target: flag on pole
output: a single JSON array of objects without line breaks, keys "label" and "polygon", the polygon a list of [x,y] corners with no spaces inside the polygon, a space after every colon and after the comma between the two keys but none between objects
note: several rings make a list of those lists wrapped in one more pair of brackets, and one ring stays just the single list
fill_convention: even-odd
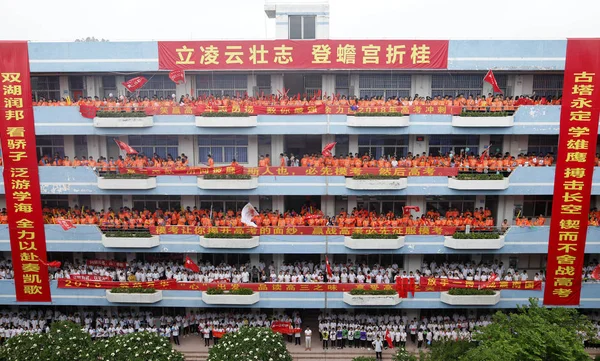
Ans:
[{"label": "flag on pole", "polygon": [[323,148],[322,153],[322,155],[325,157],[331,157],[332,155],[331,150],[336,146],[337,142],[333,142],[328,144]]},{"label": "flag on pole", "polygon": [[480,161],[483,161],[486,155],[489,157],[489,151],[491,148],[492,144],[490,143],[483,151],[480,158]]},{"label": "flag on pole", "polygon": [[493,89],[493,91],[499,93],[503,93],[499,86],[491,69],[490,69],[486,75],[485,76],[483,80],[484,81],[492,85]]},{"label": "flag on pole", "polygon": [[61,267],[61,263],[60,261],[56,261],[48,262],[40,261],[42,264],[48,266],[46,267],[55,268],[59,268]]},{"label": "flag on pole", "polygon": [[143,76],[139,76],[131,79],[122,83],[129,92],[134,92],[138,89],[142,88],[147,82],[148,80],[144,77]]},{"label": "flag on pole", "polygon": [[493,273],[492,273],[486,282],[481,285],[480,288],[480,289],[484,289],[488,287],[492,282],[496,281],[497,278],[497,274]]},{"label": "flag on pole", "polygon": [[392,349],[394,348],[393,343],[393,341],[390,335],[390,334],[389,330],[386,330],[385,337],[386,342],[387,340],[388,346],[391,350]]},{"label": "flag on pole", "polygon": [[56,223],[60,225],[62,228],[62,229],[66,231],[70,229],[76,228],[76,227],[72,222],[71,220],[61,219],[59,219]]},{"label": "flag on pole", "polygon": [[124,151],[127,154],[138,154],[138,152],[130,146],[127,144],[115,138],[114,140],[120,149]]},{"label": "flag on pole", "polygon": [[600,280],[600,265],[599,265],[597,266],[596,266],[592,273],[592,278],[596,280]]},{"label": "flag on pole", "polygon": [[242,210],[241,217],[241,222],[247,226],[255,227],[256,229],[257,225],[252,221],[252,218],[258,215],[258,213],[253,206],[249,203],[247,203]]},{"label": "flag on pole", "polygon": [[326,256],[326,268],[328,276],[328,280],[332,278],[333,276],[332,270],[328,259],[328,256]]},{"label": "flag on pole", "polygon": [[194,272],[199,273],[200,271],[200,270],[197,264],[193,262],[189,256],[186,256],[185,265],[184,263],[184,268],[189,269]]},{"label": "flag on pole", "polygon": [[184,70],[174,70],[169,73],[169,78],[175,83],[179,85],[181,83],[185,83],[185,75]]}]

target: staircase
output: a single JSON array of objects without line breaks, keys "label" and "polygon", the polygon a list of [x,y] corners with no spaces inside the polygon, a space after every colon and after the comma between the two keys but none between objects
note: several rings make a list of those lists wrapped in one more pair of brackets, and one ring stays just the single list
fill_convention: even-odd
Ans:
[{"label": "staircase", "polygon": [[[322,350],[317,337],[317,344],[318,348],[313,347],[313,352],[304,351],[304,349],[294,348],[294,350],[290,350],[293,361],[351,361],[354,357],[361,356],[367,356],[374,357],[375,355],[374,351],[355,349],[345,349],[341,350],[335,349],[331,349],[327,351]],[[185,361],[206,361],[208,357],[208,351],[184,351]],[[383,356],[384,360],[390,360],[393,353],[392,349],[383,352]],[[288,347],[288,349],[292,349],[293,347]]]}]

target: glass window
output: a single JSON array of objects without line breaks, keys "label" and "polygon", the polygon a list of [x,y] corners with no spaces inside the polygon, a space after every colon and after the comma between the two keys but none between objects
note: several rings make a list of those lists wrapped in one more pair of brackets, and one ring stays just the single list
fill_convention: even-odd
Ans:
[{"label": "glass window", "polygon": [[36,136],[36,147],[38,159],[39,161],[43,156],[47,156],[51,159],[58,153],[59,157],[64,157],[64,136],[60,135],[44,135],[42,136]]},{"label": "glass window", "polygon": [[503,141],[504,135],[499,134],[501,135],[491,135],[490,138],[490,142],[491,146],[490,151],[491,154],[502,154],[503,152]]},{"label": "glass window", "polygon": [[231,163],[235,158],[238,163],[248,163],[248,136],[238,135],[202,135],[198,137],[199,153],[199,159],[201,163],[207,161],[208,155],[212,155],[213,159],[215,163]]},{"label": "glass window", "polygon": [[307,15],[305,16],[295,15],[297,16],[289,16],[289,39],[316,39],[316,16]]},{"label": "glass window", "polygon": [[534,196],[524,196],[523,206],[520,216],[517,210],[517,215],[521,218],[537,217],[542,214],[545,217],[550,217],[552,212],[552,203],[553,195],[536,195]]},{"label": "glass window", "polygon": [[158,209],[165,210],[181,210],[181,196],[175,195],[132,195],[133,208],[137,210],[143,210],[144,208],[149,210],[154,211]]},{"label": "glass window", "polygon": [[386,214],[390,212],[396,215],[401,215],[403,212],[403,208],[406,204],[406,197],[404,196],[373,197],[367,196],[357,196],[357,209],[366,209],[369,211],[373,211],[378,213],[376,214]]},{"label": "glass window", "polygon": [[423,213],[432,209],[440,213],[440,215],[445,216],[446,212],[451,209],[456,209],[460,212],[464,212],[468,210],[472,212],[475,206],[475,196],[426,196],[426,209]]},{"label": "glass window", "polygon": [[215,96],[219,96],[242,97],[247,91],[247,84],[248,78],[246,74],[214,74],[209,74],[196,75],[196,82],[197,96],[199,97],[212,95]]},{"label": "glass window", "polygon": [[[482,94],[483,86],[483,80],[485,73],[479,74],[433,74],[432,77],[431,94],[433,97],[438,96],[450,96],[455,97],[461,94],[467,98],[471,95],[475,97]],[[495,74],[495,77],[501,90],[506,94],[507,82],[507,75],[503,74]]]},{"label": "glass window", "polygon": [[266,94],[271,94],[271,75],[269,74],[264,74],[260,75],[257,75],[257,81],[258,93],[253,95],[258,96]]},{"label": "glass window", "polygon": [[310,74],[304,76],[304,89],[306,93],[306,97],[310,98],[316,95],[322,88],[322,75],[320,74]]},{"label": "glass window", "polygon": [[540,96],[547,96],[558,97],[562,95],[564,76],[563,74],[534,74],[533,79],[533,91],[535,95]]},{"label": "glass window", "polygon": [[387,156],[406,157],[408,150],[408,135],[389,136],[383,135],[359,135],[358,139],[359,155],[369,154],[370,155],[377,159],[383,156]]},{"label": "glass window", "polygon": [[289,16],[289,38],[292,39],[302,39],[302,17],[300,16]]},{"label": "glass window", "polygon": [[342,95],[348,97],[350,93],[350,83],[349,78],[351,77],[347,74],[337,74],[335,75],[336,83],[335,85],[336,89],[336,94]]},{"label": "glass window", "polygon": [[462,151],[468,154],[479,155],[479,135],[430,135],[429,140],[429,154],[433,156],[445,155],[452,151],[456,154],[460,154]]},{"label": "glass window", "polygon": [[556,154],[558,149],[558,135],[529,135],[528,140],[528,153],[534,153],[537,155],[545,155],[549,153]]},{"label": "glass window", "polygon": [[[170,99],[172,96],[172,94],[176,94],[176,85],[173,81],[169,79],[168,75],[148,74],[143,75],[148,81],[142,88],[136,91],[141,98],[146,97],[151,98],[155,97],[161,99],[159,98]],[[141,75],[132,75],[125,77],[126,81]]]},{"label": "glass window", "polygon": [[213,209],[213,212],[225,212],[231,210],[235,212],[239,211],[249,202],[249,198],[246,196],[200,196],[200,209],[209,210]]},{"label": "glass window", "polygon": [[68,195],[41,195],[41,199],[43,207],[52,208],[62,208],[67,209],[69,208],[69,204]]},{"label": "glass window", "polygon": [[393,74],[363,74],[359,75],[360,97],[366,97],[381,96],[385,98],[397,97],[401,98],[410,96],[411,84],[411,75],[401,74]]},{"label": "glass window", "polygon": [[302,17],[303,25],[303,39],[315,39],[316,37],[316,16],[304,16]]},{"label": "glass window", "polygon": [[57,76],[32,76],[31,79],[32,96],[35,101],[39,101],[43,99],[50,100],[61,100],[60,92],[59,77]]},{"label": "glass window", "polygon": [[102,76],[102,80],[103,94],[101,94],[105,97],[110,97],[110,93],[111,94],[115,95],[117,93],[116,78],[115,76]]},{"label": "glass window", "polygon": [[166,158],[169,154],[175,159],[179,154],[178,147],[179,143],[177,135],[129,135],[129,145],[139,152],[147,156],[151,157],[154,153],[158,154],[161,158]]}]

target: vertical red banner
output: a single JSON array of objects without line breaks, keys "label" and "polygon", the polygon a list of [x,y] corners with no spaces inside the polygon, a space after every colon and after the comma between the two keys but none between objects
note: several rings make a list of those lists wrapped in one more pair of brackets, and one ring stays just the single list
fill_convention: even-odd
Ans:
[{"label": "vertical red banner", "polygon": [[544,298],[544,305],[579,305],[582,279],[581,270],[583,265],[594,167],[598,129],[600,101],[600,38],[598,39],[568,39],[567,48],[560,125],[560,129],[555,178],[554,191]]},{"label": "vertical red banner", "polygon": [[4,164],[3,172],[11,249],[17,302],[51,302],[51,294],[46,261],[46,244],[41,204],[40,187],[36,151],[36,144],[27,42],[0,42],[0,139]]}]

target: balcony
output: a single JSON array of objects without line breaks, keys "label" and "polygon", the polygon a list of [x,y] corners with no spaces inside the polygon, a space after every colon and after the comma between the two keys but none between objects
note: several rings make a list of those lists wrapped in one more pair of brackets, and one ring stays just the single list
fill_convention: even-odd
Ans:
[{"label": "balcony", "polygon": [[208,238],[200,235],[200,244],[203,248],[210,249],[214,248],[219,249],[250,249],[258,247],[260,244],[260,236],[254,236],[250,238]]},{"label": "balcony", "polygon": [[497,305],[500,301],[501,297],[501,291],[497,291],[492,295],[451,295],[447,292],[440,292],[440,301],[445,304],[453,306],[493,306]]},{"label": "balcony", "polygon": [[257,116],[239,117],[211,117],[195,116],[195,123],[196,127],[201,128],[253,128],[258,126]]},{"label": "balcony", "polygon": [[478,117],[454,116],[452,118],[452,127],[469,128],[503,128],[510,127],[514,126],[514,118],[513,114],[508,116],[495,117],[487,116]]},{"label": "balcony", "polygon": [[395,306],[401,303],[402,299],[400,298],[398,294],[392,295],[353,295],[349,292],[343,292],[343,302],[351,306],[356,307],[360,307],[371,306],[376,307]]},{"label": "balcony", "polygon": [[505,241],[505,235],[500,235],[498,239],[491,238],[487,238],[483,237],[484,233],[470,233],[473,235],[481,234],[482,238],[464,238],[466,239],[454,238],[453,236],[445,237],[444,242],[444,246],[451,249],[458,250],[498,250],[504,247]]},{"label": "balcony", "polygon": [[347,127],[360,128],[364,127],[367,128],[380,128],[382,127],[389,128],[400,127],[398,128],[408,127],[410,124],[410,116],[374,116],[370,117],[360,116],[347,116],[347,121],[346,123]]},{"label": "balcony", "polygon": [[405,237],[399,236],[396,238],[389,239],[373,238],[361,238],[355,239],[350,236],[346,236],[344,239],[344,246],[350,249],[357,250],[397,250],[402,248],[405,244]]},{"label": "balcony", "polygon": [[148,116],[146,117],[95,117],[93,120],[93,126],[96,128],[146,128],[154,126],[154,120],[153,116]]},{"label": "balcony", "polygon": [[117,248],[140,249],[147,249],[159,246],[160,244],[160,236],[152,236],[122,237],[108,237],[103,234],[102,237],[102,243],[105,248]]},{"label": "balcony", "polygon": [[144,305],[157,303],[163,300],[162,290],[157,290],[153,293],[113,293],[110,289],[105,291],[106,296],[106,300],[110,303],[119,303],[138,304],[142,304]]},{"label": "balcony", "polygon": [[260,301],[260,292],[255,292],[250,295],[232,295],[226,294],[210,295],[206,292],[202,292],[202,300],[205,304],[209,305],[224,306],[248,306],[256,304]]},{"label": "balcony", "polygon": [[451,177],[448,177],[448,188],[456,190],[465,190],[469,191],[478,190],[505,190],[509,188],[509,177],[497,180],[463,180]]},{"label": "balcony", "polygon": [[258,177],[254,177],[247,179],[206,179],[203,177],[197,177],[197,184],[198,188],[205,190],[250,190],[258,188],[259,184]]},{"label": "balcony", "polygon": [[104,190],[146,190],[153,189],[157,187],[156,177],[151,177],[135,179],[119,178],[110,178],[98,177],[98,188]]},{"label": "balcony", "polygon": [[345,186],[347,189],[358,190],[400,190],[408,188],[408,178],[388,179],[358,179],[350,177],[345,178]]}]

